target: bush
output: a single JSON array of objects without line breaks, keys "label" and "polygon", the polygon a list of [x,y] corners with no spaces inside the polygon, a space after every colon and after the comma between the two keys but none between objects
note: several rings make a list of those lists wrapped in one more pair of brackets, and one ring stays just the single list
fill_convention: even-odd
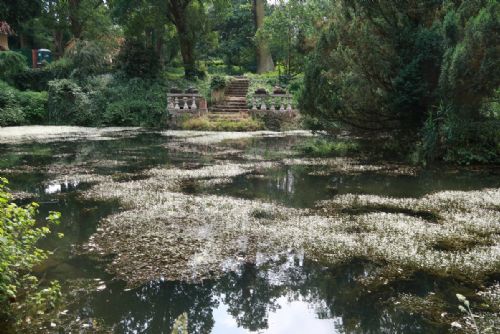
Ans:
[{"label": "bush", "polygon": [[12,202],[12,196],[6,191],[7,180],[0,177],[0,304],[0,316],[11,320],[15,319],[18,324],[52,307],[60,294],[58,282],[51,282],[47,288],[40,289],[38,279],[30,273],[33,267],[45,260],[50,253],[37,247],[37,243],[51,232],[49,227],[59,223],[60,213],[50,212],[46,224],[39,224],[35,219],[37,212],[38,205],[33,203],[21,208]]},{"label": "bush", "polygon": [[68,79],[61,79],[59,80],[54,80],[49,82],[48,101],[48,120],[50,124],[81,125],[89,125],[93,123],[94,118],[91,112],[90,103],[88,97],[77,83]]},{"label": "bush", "polygon": [[166,94],[168,88],[164,83],[154,80],[143,80],[138,78],[130,79],[116,78],[109,82],[103,92],[107,102],[102,117],[104,125],[118,125],[127,126],[136,125],[152,127],[157,127],[166,122],[165,120],[167,107]]},{"label": "bush", "polygon": [[23,90],[44,91],[48,90],[48,83],[53,80],[57,79],[68,78],[73,70],[73,62],[67,58],[62,58],[42,68],[36,69],[28,68],[16,74],[11,77],[12,84],[18,89]]},{"label": "bush", "polygon": [[27,91],[25,92],[19,92],[18,97],[18,101],[24,114],[25,122],[32,125],[38,124],[42,124],[46,122],[48,118],[48,92],[37,92]]},{"label": "bush", "polygon": [[12,76],[16,75],[26,70],[27,68],[27,61],[25,56],[17,52],[9,51],[0,52],[0,79],[7,80],[5,81],[10,82]]},{"label": "bush", "polygon": [[[425,164],[441,157],[446,161],[467,165],[474,163],[498,163],[500,160],[500,120],[495,109],[497,106],[495,102],[484,105],[483,118],[473,121],[469,118],[459,114],[454,107],[442,105],[438,109],[435,116],[431,114],[426,121],[421,134],[422,139],[413,155],[413,161],[420,163]],[[464,123],[464,119],[470,120]]]},{"label": "bush", "polygon": [[81,79],[90,76],[98,74],[103,72],[108,64],[106,50],[98,43],[94,41],[78,41],[72,48],[67,51],[66,56],[73,64],[78,64],[71,73],[72,77],[79,78]]},{"label": "bush", "polygon": [[224,89],[227,85],[227,81],[225,77],[217,75],[216,75],[212,77],[210,83],[210,88],[212,91],[216,90],[220,90]]},{"label": "bush", "polygon": [[21,108],[17,102],[16,90],[12,88],[4,82],[0,80],[0,126],[4,126],[19,125],[24,122],[24,116]]},{"label": "bush", "polygon": [[8,126],[28,124],[39,124],[45,122],[47,115],[47,92],[22,92],[8,85],[4,82],[0,81],[0,126]]}]

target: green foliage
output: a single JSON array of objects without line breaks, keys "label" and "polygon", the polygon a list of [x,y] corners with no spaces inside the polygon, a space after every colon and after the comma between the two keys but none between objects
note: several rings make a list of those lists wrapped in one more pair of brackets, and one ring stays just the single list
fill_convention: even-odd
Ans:
[{"label": "green foliage", "polygon": [[199,117],[197,118],[190,118],[183,122],[181,126],[182,130],[189,130],[212,131],[255,131],[260,130],[264,128],[263,124],[257,120],[250,118],[246,118],[238,120],[232,120],[216,119],[212,120],[204,117]]},{"label": "green foliage", "polygon": [[[340,126],[365,135],[384,135],[396,139],[400,151],[406,154],[412,151],[418,141],[417,160],[445,159],[465,163],[494,161],[498,155],[498,132],[492,130],[499,117],[484,112],[484,104],[491,99],[499,85],[500,80],[498,39],[500,4],[496,1],[418,1],[398,3],[383,0],[371,2],[358,0],[339,3],[328,18],[329,26],[323,32],[307,64],[300,101],[300,109],[313,123],[316,128],[336,132]],[[448,112],[436,113],[436,107],[444,104]]]},{"label": "green foliage", "polygon": [[102,75],[93,77],[79,83],[73,80],[65,79],[50,81],[49,89],[48,121],[52,124],[63,124],[105,126],[117,125],[122,126],[135,126],[158,127],[165,123],[166,112],[167,108],[165,94],[168,90],[166,83],[160,80],[147,80],[136,78],[129,78],[120,76]]},{"label": "green foliage", "polygon": [[219,44],[215,54],[222,59],[231,72],[235,66],[241,66],[248,71],[256,69],[255,64],[256,60],[255,55],[255,44],[253,40],[255,33],[255,29],[254,16],[251,2],[240,0],[234,0],[230,2],[232,3],[219,13],[210,13],[214,17],[214,30],[219,31]]},{"label": "green foliage", "polygon": [[169,88],[161,81],[136,79],[122,80],[117,78],[110,81],[101,92],[107,101],[102,116],[102,121],[104,125],[138,125],[152,127],[158,127],[165,123],[166,111],[167,108],[165,95]]},{"label": "green foliage", "polygon": [[160,69],[160,64],[159,59],[153,48],[136,39],[131,40],[126,40],[120,51],[118,58],[118,67],[124,71],[129,77],[154,78],[158,76]]},{"label": "green foliage", "polygon": [[45,260],[50,253],[37,247],[37,243],[51,232],[50,227],[59,223],[60,214],[56,212],[50,212],[45,224],[38,224],[35,218],[39,204],[33,203],[21,208],[12,202],[12,198],[5,187],[8,183],[6,179],[0,177],[0,312],[2,316],[14,317],[16,321],[21,322],[28,316],[35,316],[53,307],[59,296],[59,286],[57,282],[51,282],[49,286],[40,289],[38,279],[30,273],[33,267]]},{"label": "green foliage", "polygon": [[42,68],[36,69],[29,68],[12,76],[13,85],[17,88],[23,90],[44,91],[48,90],[48,85],[49,81],[57,79],[69,78],[70,74],[74,70],[74,66],[70,59],[66,58],[61,58],[61,59],[53,62]]},{"label": "green foliage", "polygon": [[19,92],[17,96],[17,100],[23,112],[25,120],[27,124],[36,125],[43,124],[47,121],[48,113],[48,92],[38,92],[26,91],[24,92]]},{"label": "green foliage", "polygon": [[0,126],[18,125],[24,123],[24,116],[20,107],[17,102],[16,90],[12,88],[2,81],[0,81]]},{"label": "green foliage", "polygon": [[106,51],[102,45],[94,41],[77,41],[73,47],[67,51],[66,57],[74,64],[77,64],[73,70],[71,75],[77,78],[83,78],[102,73],[108,64]]},{"label": "green foliage", "polygon": [[48,120],[50,124],[91,125],[93,120],[93,116],[90,111],[90,102],[88,97],[79,85],[74,81],[67,79],[61,79],[59,80],[54,80],[49,82],[48,99]]},{"label": "green foliage", "polygon": [[219,75],[215,75],[214,77],[213,75],[210,81],[210,88],[212,91],[215,90],[220,90],[224,89],[227,85],[227,78]]},{"label": "green foliage", "polygon": [[17,52],[9,51],[0,52],[0,78],[9,82],[12,76],[22,72],[27,68],[27,61],[25,57],[21,54]]},{"label": "green foliage", "polygon": [[264,25],[257,33],[257,38],[262,38],[268,41],[274,59],[280,64],[284,65],[288,74],[302,72],[306,56],[314,44],[314,40],[318,34],[318,24],[331,5],[329,1],[321,0],[311,0],[307,1],[295,0],[284,1],[284,0],[274,2],[271,14],[265,18]]},{"label": "green foliage", "polygon": [[20,91],[8,85],[4,82],[0,80],[0,126],[6,126],[28,124],[40,124],[44,122],[46,118],[47,104],[47,93],[43,92],[35,92],[25,91],[27,92]]}]

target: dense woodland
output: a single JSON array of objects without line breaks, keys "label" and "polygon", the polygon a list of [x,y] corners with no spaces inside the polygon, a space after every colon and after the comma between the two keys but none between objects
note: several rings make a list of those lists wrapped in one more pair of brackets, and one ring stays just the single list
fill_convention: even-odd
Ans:
[{"label": "dense woodland", "polygon": [[[498,161],[499,151],[500,4],[494,0],[351,1],[299,0],[266,2],[262,0],[133,0],[72,0],[40,1],[0,1],[0,18],[9,24],[13,32],[9,38],[11,51],[0,52],[0,126],[27,124],[69,124],[93,126],[124,125],[159,126],[167,118],[165,92],[171,87],[197,87],[207,98],[222,76],[248,74],[267,84],[285,86],[293,93],[302,116],[302,126],[334,135],[343,131],[376,139],[372,144],[405,159],[417,162],[444,160],[462,163],[485,163]],[[34,48],[46,48],[52,50],[55,61],[40,69],[30,69],[24,56]]]}]

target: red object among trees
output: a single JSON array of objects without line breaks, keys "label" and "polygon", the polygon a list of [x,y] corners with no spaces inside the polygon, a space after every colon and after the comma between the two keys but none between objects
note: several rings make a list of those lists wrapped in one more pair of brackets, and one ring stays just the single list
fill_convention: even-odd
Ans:
[{"label": "red object among trees", "polygon": [[9,50],[8,41],[8,36],[13,35],[15,34],[13,30],[8,23],[4,21],[0,21],[0,51],[2,51]]}]

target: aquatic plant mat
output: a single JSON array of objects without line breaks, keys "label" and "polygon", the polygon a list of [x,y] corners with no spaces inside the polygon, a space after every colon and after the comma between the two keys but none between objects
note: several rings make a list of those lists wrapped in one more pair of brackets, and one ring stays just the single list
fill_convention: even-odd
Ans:
[{"label": "aquatic plant mat", "polygon": [[[78,190],[74,196],[83,202],[116,204],[100,216],[98,227],[76,249],[77,253],[111,259],[103,264],[114,277],[125,282],[124,291],[143,289],[154,282],[185,284],[225,280],[233,274],[237,276],[249,265],[260,266],[281,256],[291,256],[323,268],[342,268],[358,262],[363,264],[361,272],[349,279],[378,301],[412,314],[418,314],[432,322],[450,324],[453,320],[462,327],[455,330],[471,330],[473,324],[458,312],[453,302],[435,294],[432,287],[418,294],[415,289],[402,288],[408,282],[418,283],[423,279],[436,285],[449,281],[465,290],[456,292],[473,294],[474,305],[484,305],[476,311],[485,327],[498,328],[498,282],[500,271],[500,188],[497,181],[468,185],[469,190],[448,190],[446,185],[427,188],[435,190],[412,196],[402,192],[392,196],[358,188],[345,188],[344,183],[357,178],[388,180],[415,180],[423,171],[411,166],[363,161],[352,157],[320,158],[303,158],[293,147],[313,134],[302,131],[289,132],[211,133],[191,131],[165,131],[155,133],[153,142],[147,136],[142,145],[132,146],[128,143],[108,148],[108,153],[93,159],[76,158],[70,164],[62,163],[70,153],[59,152],[57,159],[37,168],[23,162],[14,167],[5,165],[3,171],[22,177],[36,170],[45,172],[43,181],[45,196]],[[79,141],[117,141],[144,135],[140,129],[112,130],[54,128],[22,131],[21,142],[64,142],[68,132]],[[301,194],[319,195],[305,205],[295,205],[281,197]],[[305,178],[318,181],[307,191],[297,186]],[[106,290],[111,283],[96,279],[93,290]],[[36,197],[20,188],[16,193],[19,199]],[[24,156],[26,148],[21,145],[12,157]],[[92,204],[80,213],[91,214],[99,204]],[[86,157],[89,148],[85,146],[75,156]],[[13,139],[4,133],[0,141],[6,145]],[[276,189],[280,191],[274,198],[265,196]],[[281,273],[271,276],[279,282]],[[153,151],[158,158],[148,160]],[[261,184],[264,191],[257,192]]]},{"label": "aquatic plant mat", "polygon": [[133,284],[144,282],[162,277],[171,280],[199,280],[221,273],[233,264],[254,259],[257,253],[274,253],[290,249],[302,249],[311,257],[321,257],[336,262],[359,257],[385,262],[390,266],[403,272],[423,270],[438,274],[463,276],[473,279],[497,271],[500,264],[500,189],[491,189],[471,192],[447,191],[435,193],[419,199],[393,198],[365,195],[346,195],[322,202],[316,208],[299,210],[257,200],[246,200],[223,196],[187,194],[181,192],[183,183],[193,181],[213,185],[230,181],[231,177],[247,173],[253,173],[271,164],[267,163],[243,164],[226,163],[195,169],[152,169],[146,172],[148,179],[125,182],[104,181],[87,192],[85,196],[96,199],[119,199],[128,210],[107,218],[103,221],[97,234],[92,237],[89,247],[102,253],[117,254],[112,267],[120,277]]}]

